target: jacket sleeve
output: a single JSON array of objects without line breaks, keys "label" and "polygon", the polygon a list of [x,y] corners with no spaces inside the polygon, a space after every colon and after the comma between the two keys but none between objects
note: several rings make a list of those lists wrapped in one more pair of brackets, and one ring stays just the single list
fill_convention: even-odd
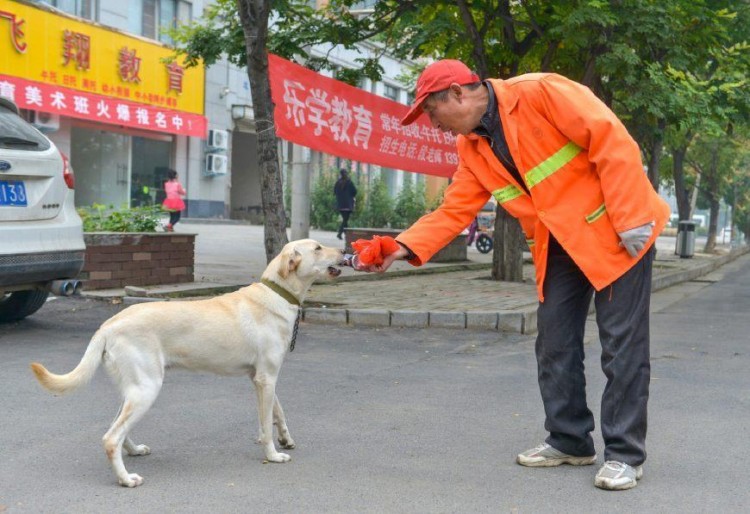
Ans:
[{"label": "jacket sleeve", "polygon": [[587,152],[589,161],[599,176],[607,212],[616,231],[621,232],[652,221],[654,214],[643,209],[642,201],[653,189],[645,174],[639,147],[622,123],[611,110],[586,87],[559,75],[550,74],[541,80],[542,96],[548,119],[569,139]]},{"label": "jacket sleeve", "polygon": [[416,258],[409,261],[413,265],[420,266],[429,260],[432,256],[449,243],[467,227],[475,217],[477,213],[486,203],[490,195],[469,170],[461,161],[451,183],[445,191],[443,202],[439,208],[416,221],[413,225],[397,236],[396,240],[403,244],[415,254]]}]

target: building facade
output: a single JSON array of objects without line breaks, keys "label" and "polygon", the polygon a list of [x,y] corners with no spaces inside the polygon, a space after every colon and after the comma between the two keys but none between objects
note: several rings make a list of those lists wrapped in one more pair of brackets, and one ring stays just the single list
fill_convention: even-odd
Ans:
[{"label": "building facade", "polygon": [[[209,2],[177,0],[49,0],[41,2],[0,0],[0,94],[15,99],[28,119],[45,132],[69,158],[77,178],[76,205],[89,206],[95,203],[120,207],[161,203],[166,169],[176,169],[187,192],[185,217],[238,219],[260,222],[262,218],[260,175],[257,160],[257,136],[247,72],[223,60],[210,67],[187,67],[175,56],[164,28],[197,20]],[[418,175],[340,159],[282,141],[278,150],[287,188],[293,171],[311,174],[307,189],[321,171],[346,166],[364,183],[383,175],[392,194],[396,195],[406,180],[417,180]],[[361,89],[406,104],[409,100],[407,86],[397,79],[412,64],[387,57],[380,58],[386,74],[380,83],[363,82]],[[339,67],[353,67],[359,52],[319,47],[311,50],[314,55],[325,55]],[[376,46],[361,45],[361,53],[381,53]],[[432,189],[438,188],[446,180],[436,179]]]},{"label": "building facade", "polygon": [[[98,203],[118,207],[160,202],[167,168],[177,169],[189,188],[192,170],[198,169],[202,156],[202,143],[207,123],[204,113],[204,71],[202,67],[188,68],[179,60],[168,61],[174,52],[160,41],[127,32],[133,25],[133,2],[56,2],[69,9],[72,14],[45,3],[0,0],[0,95],[12,98],[23,110],[25,116],[49,136],[70,159],[77,176],[76,204],[82,206]],[[141,17],[145,28],[157,22],[144,12]],[[182,2],[172,2],[177,10],[188,16]]]}]

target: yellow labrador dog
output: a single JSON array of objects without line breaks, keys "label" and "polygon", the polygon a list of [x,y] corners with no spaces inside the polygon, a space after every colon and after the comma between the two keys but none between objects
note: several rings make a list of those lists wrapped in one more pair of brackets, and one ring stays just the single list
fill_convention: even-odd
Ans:
[{"label": "yellow labrador dog", "polygon": [[294,448],[295,444],[289,432],[282,408],[275,394],[275,386],[282,363],[296,331],[299,307],[312,283],[320,277],[337,277],[341,272],[336,266],[343,265],[343,252],[311,240],[289,242],[264,271],[261,282],[215,298],[197,301],[143,303],[129,307],[106,321],[94,335],[77,367],[65,375],[51,374],[42,364],[32,363],[32,370],[43,387],[54,393],[67,393],[88,382],[102,361],[121,392],[123,402],[117,417],[102,439],[106,453],[121,486],[133,487],[143,484],[142,476],[126,471],[122,456],[123,449],[131,456],[150,454],[149,446],[134,443],[127,435],[154,402],[162,386],[165,368],[176,367],[232,375],[249,374],[257,392],[260,430],[259,439],[268,461],[282,463],[290,460],[290,455],[277,451],[273,441],[273,424],[277,426],[279,444],[284,448]]}]

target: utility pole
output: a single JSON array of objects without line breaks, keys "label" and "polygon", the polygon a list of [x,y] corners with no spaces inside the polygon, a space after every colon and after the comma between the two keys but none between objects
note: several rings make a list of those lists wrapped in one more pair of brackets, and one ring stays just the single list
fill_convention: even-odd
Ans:
[{"label": "utility pole", "polygon": [[311,182],[310,177],[311,173],[310,166],[310,152],[307,148],[294,144],[290,143],[291,149],[290,153],[291,189],[291,240],[305,239],[309,237],[310,223],[310,186]]}]

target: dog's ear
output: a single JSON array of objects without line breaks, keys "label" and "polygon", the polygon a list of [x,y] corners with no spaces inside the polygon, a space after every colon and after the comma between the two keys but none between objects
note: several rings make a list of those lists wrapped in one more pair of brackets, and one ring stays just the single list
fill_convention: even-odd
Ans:
[{"label": "dog's ear", "polygon": [[301,262],[302,256],[296,249],[286,252],[282,253],[279,269],[279,274],[282,278],[286,279],[288,277],[289,273],[295,271]]}]

